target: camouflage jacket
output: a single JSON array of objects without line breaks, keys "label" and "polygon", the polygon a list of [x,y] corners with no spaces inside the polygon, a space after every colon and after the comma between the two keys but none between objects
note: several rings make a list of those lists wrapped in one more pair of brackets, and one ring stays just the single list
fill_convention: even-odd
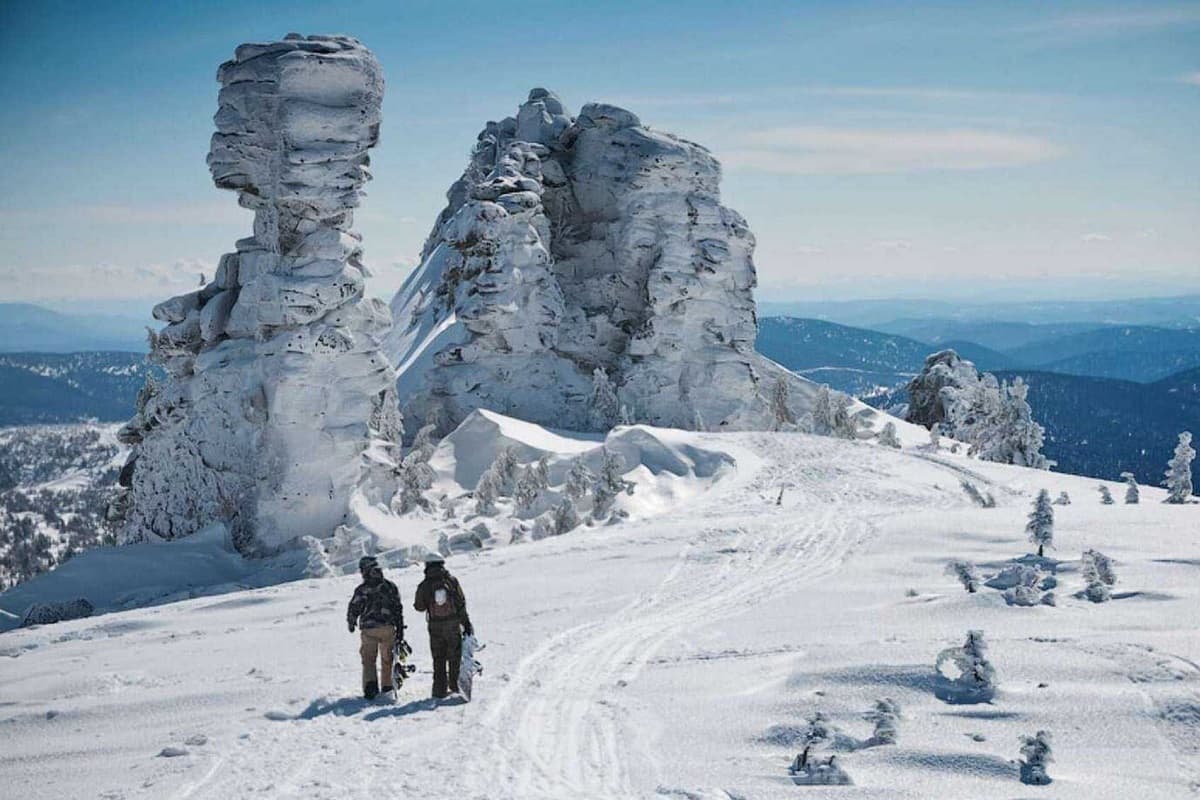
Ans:
[{"label": "camouflage jacket", "polygon": [[394,625],[398,632],[403,630],[403,610],[398,588],[390,580],[382,579],[365,581],[356,588],[350,601],[347,613],[347,622],[365,629],[387,625]]}]

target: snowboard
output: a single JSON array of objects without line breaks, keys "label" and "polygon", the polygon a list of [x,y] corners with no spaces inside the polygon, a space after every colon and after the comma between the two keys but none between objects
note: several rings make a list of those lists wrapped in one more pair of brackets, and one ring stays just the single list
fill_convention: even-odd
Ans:
[{"label": "snowboard", "polygon": [[398,637],[393,646],[393,664],[392,668],[393,686],[398,693],[408,675],[415,673],[417,666],[407,663],[408,658],[412,653],[412,648],[407,642]]},{"label": "snowboard", "polygon": [[460,666],[458,684],[460,694],[468,701],[472,699],[473,684],[475,676],[482,673],[483,669],[482,665],[476,658],[476,653],[483,649],[484,645],[480,644],[475,637],[472,635],[463,637],[462,642]]}]

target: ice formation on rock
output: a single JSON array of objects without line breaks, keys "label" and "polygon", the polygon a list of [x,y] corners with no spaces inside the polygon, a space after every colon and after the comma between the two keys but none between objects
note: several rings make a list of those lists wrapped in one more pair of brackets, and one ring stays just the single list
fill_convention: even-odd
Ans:
[{"label": "ice formation on rock", "polygon": [[167,380],[146,386],[135,418],[122,430],[125,440],[135,445],[125,504],[126,539],[185,537],[216,521],[226,523],[240,552],[268,554],[306,536],[328,537],[346,516],[348,498],[381,448],[370,446],[373,439],[399,439],[400,423],[393,392],[395,373],[380,346],[391,319],[385,304],[365,298],[361,238],[351,231],[353,214],[368,175],[368,149],[378,142],[383,82],[380,66],[372,53],[351,37],[289,35],[280,42],[241,45],[217,73],[221,88],[208,162],[216,186],[239,192],[239,204],[254,211],[253,236],[238,241],[236,252],[222,256],[214,280],[198,290],[158,304],[153,315],[167,325],[152,337],[152,356],[166,368]]},{"label": "ice formation on rock", "polygon": [[[645,127],[631,111],[593,102],[572,118],[554,93],[534,88],[516,116],[488,123],[478,138],[467,169],[453,186],[423,250],[422,261],[391,303],[396,326],[386,343],[399,373],[398,388],[405,417],[449,431],[474,408],[485,408],[547,425],[580,430],[605,430],[621,420],[687,428],[768,429],[777,424],[771,398],[785,396],[801,412],[810,406],[815,387],[755,353],[754,238],[742,217],[719,203],[720,165],[704,147]],[[779,392],[778,381],[787,381],[790,391]]]}]

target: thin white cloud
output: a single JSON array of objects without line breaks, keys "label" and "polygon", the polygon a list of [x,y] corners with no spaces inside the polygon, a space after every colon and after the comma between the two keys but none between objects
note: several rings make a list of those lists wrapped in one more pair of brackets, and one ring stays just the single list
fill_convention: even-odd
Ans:
[{"label": "thin white cloud", "polygon": [[721,153],[722,161],[730,168],[781,174],[889,174],[949,170],[980,170],[1019,166],[1049,160],[1062,155],[1063,149],[1051,142],[1034,136],[970,129],[915,130],[891,130],[801,126],[760,130],[743,135],[735,146]]},{"label": "thin white cloud", "polygon": [[1109,235],[1104,233],[1094,232],[1090,232],[1081,236],[1081,241],[1087,243],[1092,243],[1111,242],[1113,238]]},{"label": "thin white cloud", "polygon": [[1146,33],[1200,24],[1200,4],[1169,6],[1148,6],[1140,8],[1112,10],[1101,10],[1053,17],[1019,28],[1018,32],[1032,35],[1049,43],[1096,39],[1132,34]]},{"label": "thin white cloud", "polygon": [[46,224],[60,226],[65,222],[90,222],[115,225],[198,225],[244,223],[248,221],[250,212],[237,206],[236,202],[213,203],[145,205],[95,204],[50,208],[0,209],[0,224],[17,225],[31,225]]},{"label": "thin white cloud", "polygon": [[1190,85],[1200,87],[1200,71],[1196,71],[1194,72],[1188,73],[1180,77],[1180,82]]},{"label": "thin white cloud", "polygon": [[170,264],[122,265],[111,264],[52,266],[41,264],[0,267],[0,297],[7,301],[72,300],[90,299],[105,300],[147,298],[155,302],[199,287],[202,276],[211,280],[215,271],[215,264],[197,259],[180,259]]},{"label": "thin white cloud", "polygon": [[884,240],[877,240],[871,243],[867,246],[867,250],[873,252],[888,255],[901,253],[913,249],[913,242],[906,239],[886,239]]}]

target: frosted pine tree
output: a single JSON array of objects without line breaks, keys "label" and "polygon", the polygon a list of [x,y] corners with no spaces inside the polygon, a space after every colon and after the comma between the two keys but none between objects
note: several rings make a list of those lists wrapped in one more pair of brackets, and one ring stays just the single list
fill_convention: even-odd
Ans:
[{"label": "frosted pine tree", "polygon": [[895,424],[889,421],[883,427],[880,431],[877,438],[879,443],[884,446],[899,449],[901,448],[901,444],[898,438]]},{"label": "frosted pine tree", "polygon": [[499,451],[492,466],[498,481],[497,490],[499,495],[509,495],[514,491],[519,468],[518,453],[516,446],[508,446]]},{"label": "frosted pine tree", "polygon": [[402,461],[397,470],[398,488],[392,502],[392,509],[397,513],[408,513],[419,507],[427,507],[428,503],[424,497],[424,492],[431,487],[436,476],[427,460],[432,451],[427,448],[418,449],[414,448]]},{"label": "frosted pine tree", "polygon": [[588,493],[595,481],[595,476],[581,459],[577,459],[572,465],[566,477],[564,488],[565,495],[575,503],[579,503]]},{"label": "frosted pine tree", "polygon": [[996,504],[995,498],[990,492],[985,494],[980,491],[974,484],[965,479],[961,479],[960,484],[965,493],[970,499],[981,507],[986,508],[994,508]]},{"label": "frosted pine tree", "polygon": [[1040,730],[1033,736],[1022,736],[1020,752],[1022,758],[1020,762],[1020,782],[1030,785],[1048,785],[1053,781],[1047,774],[1048,764],[1053,761],[1051,742],[1053,737],[1046,731]]},{"label": "frosted pine tree", "polygon": [[1096,488],[1100,495],[1101,503],[1105,505],[1110,505],[1114,504],[1114,500],[1108,487],[1103,484],[1101,484]]},{"label": "frosted pine tree", "polygon": [[834,417],[835,413],[833,397],[829,386],[823,384],[818,388],[812,411],[812,432],[817,435],[828,436],[833,434],[834,428]]},{"label": "frosted pine tree", "polygon": [[615,454],[604,448],[600,472],[593,484],[594,510],[593,515],[607,511],[616,497],[621,493],[632,494],[633,484],[623,479],[623,465],[621,459]]},{"label": "frosted pine tree", "polygon": [[1090,601],[1096,603],[1105,602],[1111,599],[1110,587],[1116,583],[1116,578],[1112,560],[1107,556],[1093,549],[1083,552],[1081,559],[1081,574],[1086,583],[1083,594]]},{"label": "frosted pine tree", "polygon": [[1029,540],[1038,546],[1037,556],[1042,557],[1046,546],[1053,546],[1054,516],[1048,490],[1042,489],[1035,500],[1033,509],[1028,516],[1026,531],[1029,535]]},{"label": "frosted pine tree", "polygon": [[1071,501],[1069,495],[1066,491],[1060,491],[1059,496],[1054,500],[1054,505],[1066,506],[1071,504]]},{"label": "frosted pine tree", "polygon": [[1140,500],[1140,492],[1138,483],[1134,474],[1130,472],[1122,472],[1120,477],[1126,481],[1125,504],[1138,504]]},{"label": "frosted pine tree", "polygon": [[490,515],[496,512],[496,502],[502,494],[502,479],[497,468],[495,461],[481,476],[473,493],[475,504],[475,512],[480,515]]},{"label": "frosted pine tree", "polygon": [[787,429],[795,425],[796,420],[790,408],[790,402],[788,384],[781,376],[776,381],[773,387],[771,398],[771,408],[774,420],[774,430],[778,431]]},{"label": "frosted pine tree", "polygon": [[841,439],[856,440],[858,432],[858,424],[856,418],[849,413],[853,401],[845,394],[836,391],[832,398],[833,407],[832,430],[831,435]]},{"label": "frosted pine tree", "polygon": [[518,511],[528,511],[534,506],[541,495],[548,487],[549,480],[548,469],[548,459],[543,455],[539,460],[519,472],[514,491],[514,502]]},{"label": "frosted pine tree", "polygon": [[1033,420],[1031,407],[1027,401],[1028,387],[1018,375],[1011,385],[1005,383],[1000,390],[1000,406],[997,414],[981,423],[983,429],[974,435],[972,441],[975,452],[983,460],[1019,465],[1039,469],[1047,469],[1052,465],[1040,452],[1044,442],[1044,429]]},{"label": "frosted pine tree", "polygon": [[940,449],[941,427],[940,423],[934,423],[931,427],[929,431],[930,447],[935,451]]},{"label": "frosted pine tree", "polygon": [[964,587],[968,593],[976,593],[978,589],[979,579],[975,566],[970,562],[963,560],[954,560],[949,563],[945,570],[947,574],[955,576]]},{"label": "frosted pine tree", "polygon": [[1179,436],[1177,445],[1173,457],[1169,462],[1164,483],[1168,491],[1167,503],[1178,504],[1188,503],[1193,494],[1193,488],[1191,464],[1196,454],[1191,445],[1193,435],[1189,432],[1181,432]]},{"label": "frosted pine tree", "polygon": [[591,393],[588,400],[588,415],[589,423],[593,429],[600,431],[609,431],[619,419],[620,407],[616,392],[605,370],[601,367],[596,367],[593,372],[593,381]]},{"label": "frosted pine tree", "polygon": [[423,460],[427,462],[435,450],[436,430],[435,424],[426,424],[420,428],[414,439],[411,452],[418,452],[423,454]]},{"label": "frosted pine tree", "polygon": [[552,517],[553,528],[555,535],[561,535],[566,533],[578,526],[579,520],[574,505],[569,499],[564,497],[560,501],[553,510]]},{"label": "frosted pine tree", "polygon": [[335,572],[321,541],[312,536],[304,536],[301,540],[306,550],[306,559],[305,576],[311,578],[323,578],[333,576]]}]

